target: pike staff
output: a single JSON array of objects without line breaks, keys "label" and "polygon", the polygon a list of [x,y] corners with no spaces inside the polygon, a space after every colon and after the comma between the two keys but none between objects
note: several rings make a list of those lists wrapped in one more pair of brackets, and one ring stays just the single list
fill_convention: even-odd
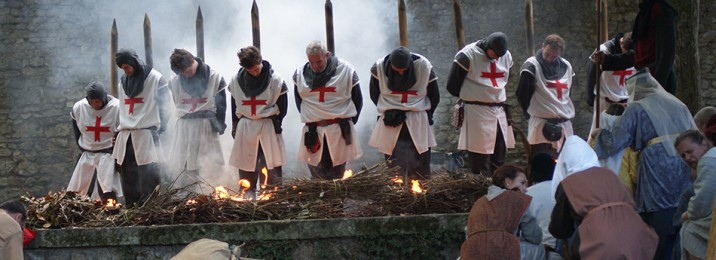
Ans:
[{"label": "pike staff", "polygon": [[203,17],[200,6],[199,6],[196,18],[195,26],[196,28],[196,37],[197,53],[197,57],[198,57],[204,61],[206,61],[205,57],[204,46],[204,38],[203,21]]},{"label": "pike staff", "polygon": [[260,42],[260,31],[259,16],[259,12],[257,4],[255,0],[254,0],[252,5],[251,12],[252,29],[253,45],[259,49],[260,50],[261,49]]},{"label": "pike staff", "polygon": [[[606,41],[607,36],[606,21],[606,2],[603,0],[596,0],[596,45],[597,47],[595,52],[600,51],[600,47],[602,42]],[[596,92],[594,108],[597,112],[595,114],[595,128],[600,128],[600,123],[601,93],[601,77],[602,71],[600,62],[595,64],[596,71],[595,86]]]},{"label": "pike staff", "polygon": [[407,25],[406,10],[406,6],[404,0],[398,0],[398,6],[399,26],[400,44],[404,47],[408,48],[408,38]]},{"label": "pike staff", "polygon": [[147,13],[145,13],[143,28],[144,26],[144,38],[145,56],[146,64],[151,67],[153,67],[152,43],[151,32],[151,23]]},{"label": "pike staff", "polygon": [[453,0],[454,22],[455,23],[456,37],[458,46],[458,50],[462,49],[465,45],[465,40],[463,27],[462,22],[461,9],[460,0]]},{"label": "pike staff", "polygon": [[534,34],[533,11],[533,0],[525,0],[525,12],[526,32],[526,36],[528,56],[534,56],[535,52],[534,45]]},{"label": "pike staff", "polygon": [[334,31],[333,20],[333,14],[332,3],[330,0],[326,0],[324,7],[325,11],[326,32],[327,40],[327,45],[328,51],[334,55],[335,55]]},{"label": "pike staff", "polygon": [[118,48],[118,33],[116,23],[116,19],[113,19],[113,22],[110,34],[110,93],[112,96],[117,97],[118,79],[118,74],[116,62],[116,55]]}]

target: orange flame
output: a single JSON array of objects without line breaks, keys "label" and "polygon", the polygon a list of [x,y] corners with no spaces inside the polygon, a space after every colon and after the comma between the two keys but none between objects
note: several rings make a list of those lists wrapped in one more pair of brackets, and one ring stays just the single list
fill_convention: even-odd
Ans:
[{"label": "orange flame", "polygon": [[241,190],[241,194],[243,194],[251,187],[251,183],[247,180],[246,179],[242,179],[239,181],[239,185],[242,189]]},{"label": "orange flame", "polygon": [[188,205],[193,205],[197,203],[197,201],[193,199],[188,199],[190,200],[187,200],[185,204]]},{"label": "orange flame", "polygon": [[411,180],[412,186],[411,191],[414,193],[418,194],[423,193],[423,189],[420,186],[420,184],[418,180]]},{"label": "orange flame", "polygon": [[390,179],[392,180],[392,181],[397,184],[401,184],[402,185],[404,183],[402,179],[403,178],[401,178],[397,176],[394,177]]},{"label": "orange flame", "polygon": [[225,187],[221,186],[219,186],[215,188],[214,197],[216,199],[225,199],[230,197],[229,193],[228,192]]},{"label": "orange flame", "polygon": [[115,207],[116,205],[116,200],[109,198],[111,199],[107,199],[107,202],[105,206],[108,207]]},{"label": "orange flame", "polygon": [[261,170],[261,172],[264,177],[264,181],[262,185],[261,184],[261,189],[265,189],[266,185],[267,187],[268,174],[266,166],[265,168],[264,166]]},{"label": "orange flame", "polygon": [[344,180],[351,177],[352,175],[353,177],[353,173],[351,169],[349,169],[345,171],[343,175],[342,180]]}]

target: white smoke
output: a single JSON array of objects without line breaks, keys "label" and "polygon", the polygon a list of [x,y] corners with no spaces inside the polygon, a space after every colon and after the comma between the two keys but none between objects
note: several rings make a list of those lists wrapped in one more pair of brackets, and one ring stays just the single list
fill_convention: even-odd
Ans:
[{"label": "white smoke", "polygon": [[[143,25],[145,12],[151,18],[154,68],[158,70],[168,79],[174,74],[169,67],[169,56],[174,48],[184,48],[196,55],[195,22],[197,10],[200,5],[203,14],[206,63],[221,74],[228,84],[239,68],[236,52],[241,48],[252,44],[251,23],[251,1],[211,0],[179,1],[150,1],[131,0],[97,3],[109,7],[105,13],[99,13],[100,18],[105,17],[108,23],[99,25],[96,32],[99,37],[109,36],[111,19],[116,18],[119,35],[119,48],[134,48],[144,60]],[[301,124],[294,100],[292,76],[295,69],[306,62],[305,47],[310,40],[326,40],[324,9],[325,0],[272,0],[257,2],[260,14],[261,44],[262,55],[285,80],[289,89],[289,110],[283,126],[286,145],[287,164],[283,167],[284,179],[309,177],[305,163],[296,160],[296,153],[303,147],[299,144]],[[349,163],[349,168],[356,168],[364,164],[374,164],[383,157],[366,144],[378,114],[369,97],[370,67],[375,61],[388,53],[397,43],[397,39],[388,39],[391,31],[397,32],[397,8],[396,3],[378,0],[360,1],[333,1],[336,55],[354,65],[360,78],[364,101],[363,111],[356,127],[365,156],[357,162]],[[203,176],[213,185],[227,185],[235,188],[239,171],[227,165],[233,142],[229,128],[221,138],[222,147],[227,163],[223,172],[213,172]],[[227,125],[231,126],[231,114],[227,111]]]}]

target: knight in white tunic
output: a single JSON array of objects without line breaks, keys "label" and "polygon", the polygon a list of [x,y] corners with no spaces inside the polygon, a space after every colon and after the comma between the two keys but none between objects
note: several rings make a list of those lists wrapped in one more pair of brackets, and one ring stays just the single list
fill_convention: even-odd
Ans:
[{"label": "knight in white tunic", "polygon": [[506,101],[506,88],[508,81],[509,71],[513,64],[512,56],[507,47],[507,36],[501,32],[495,32],[485,38],[466,46],[456,54],[447,83],[446,89],[453,95],[460,98],[464,103],[464,118],[460,131],[458,150],[467,150],[472,173],[491,176],[496,168],[504,164],[507,151],[507,148],[514,148],[515,141],[510,118],[509,107]]},{"label": "knight in white tunic", "polygon": [[399,47],[386,56],[377,60],[371,69],[370,97],[373,102],[377,107],[379,118],[370,139],[369,144],[385,155],[386,160],[390,161],[390,167],[398,166],[402,169],[404,179],[429,179],[431,175],[430,168],[431,148],[437,145],[432,127],[433,121],[433,115],[440,99],[436,75],[430,62],[423,56],[415,53],[411,53],[407,48]]},{"label": "knight in white tunic", "polygon": [[200,170],[207,171],[219,171],[224,163],[223,155],[219,141],[219,136],[225,131],[226,99],[225,90],[226,84],[222,76],[212,69],[199,58],[194,57],[191,53],[183,49],[175,49],[170,58],[171,69],[176,73],[169,82],[169,86],[172,93],[177,119],[169,157],[169,166],[174,173],[182,173],[177,181],[181,185],[186,185],[200,180],[194,176],[198,176]]},{"label": "knight in white tunic", "polygon": [[[600,57],[607,56],[625,55],[628,51],[632,42],[631,37],[631,33],[618,33],[610,40],[600,45],[599,50],[595,51],[594,57],[599,54],[600,58],[594,60],[594,62],[589,64],[588,72],[587,91],[587,104],[593,107],[596,99],[596,92],[599,88],[600,96],[599,107],[594,109],[592,124],[589,132],[592,133],[596,127],[596,114],[604,112],[611,104],[619,104],[626,105],[629,95],[625,83],[627,78],[635,74],[635,69],[633,66],[633,60],[627,65],[614,61],[614,59],[605,59]],[[600,86],[596,89],[596,62],[600,62],[601,73],[600,78]],[[588,141],[592,139],[590,134]]]},{"label": "knight in white tunic", "polygon": [[126,73],[121,78],[118,90],[119,108],[119,132],[116,139],[113,155],[119,165],[122,179],[122,187],[125,197],[126,205],[131,206],[136,203],[140,203],[149,196],[160,182],[159,167],[157,163],[164,159],[159,137],[166,128],[169,114],[168,110],[171,100],[167,82],[160,73],[140,60],[134,49],[120,49],[116,56],[116,64]]},{"label": "knight in white tunic", "polygon": [[[105,87],[99,82],[95,81],[86,86],[86,97],[74,104],[70,115],[73,120],[73,127],[78,146],[82,153],[71,178],[67,190],[89,195],[93,199],[100,197],[103,202],[110,198],[116,200],[118,196],[123,196],[121,186],[119,173],[115,169],[115,160],[111,157],[114,144],[113,140],[117,132],[119,119],[119,103],[117,99],[107,94]],[[89,194],[92,185],[99,194],[93,192]],[[91,182],[96,172],[96,182]]]},{"label": "knight in white tunic", "polygon": [[305,147],[299,147],[298,159],[306,162],[313,178],[326,179],[341,179],[344,172],[346,162],[355,160],[363,155],[354,125],[358,120],[362,106],[362,96],[357,73],[351,64],[332,55],[320,41],[313,41],[308,44],[306,51],[308,62],[296,70],[293,76],[294,86],[294,95],[297,107],[301,116],[301,121],[305,124],[301,141]]},{"label": "knight in white tunic", "polygon": [[573,129],[570,121],[575,115],[575,110],[570,96],[574,74],[570,63],[559,55],[564,49],[564,40],[556,34],[546,36],[541,48],[534,56],[527,59],[521,68],[520,79],[516,92],[517,98],[525,117],[529,119],[528,126],[528,134],[527,138],[531,148],[532,156],[541,153],[547,153],[556,158],[565,138],[573,135]]},{"label": "knight in white tunic", "polygon": [[[231,104],[234,142],[229,163],[238,169],[240,178],[248,180],[251,185],[249,191],[255,191],[259,185],[277,185],[282,183],[282,166],[286,161],[284,141],[282,135],[282,122],[287,113],[288,101],[287,94],[288,90],[285,82],[281,76],[273,70],[271,64],[267,61],[263,60],[259,49],[253,46],[240,49],[238,56],[242,67],[232,79],[228,87],[233,96]],[[261,171],[266,168],[266,175]]]}]

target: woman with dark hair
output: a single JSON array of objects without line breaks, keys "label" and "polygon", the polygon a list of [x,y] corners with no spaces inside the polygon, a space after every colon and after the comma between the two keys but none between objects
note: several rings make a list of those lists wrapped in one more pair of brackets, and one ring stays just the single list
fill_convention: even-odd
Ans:
[{"label": "woman with dark hair", "polygon": [[523,169],[514,165],[506,164],[495,170],[492,180],[492,184],[488,189],[488,193],[475,202],[469,214],[467,226],[467,238],[461,248],[461,259],[519,259],[522,254],[527,255],[528,250],[530,254],[529,257],[521,257],[529,259],[544,259],[544,250],[540,244],[542,240],[542,232],[535,219],[528,209],[532,197],[525,194],[527,190],[527,180]]}]

